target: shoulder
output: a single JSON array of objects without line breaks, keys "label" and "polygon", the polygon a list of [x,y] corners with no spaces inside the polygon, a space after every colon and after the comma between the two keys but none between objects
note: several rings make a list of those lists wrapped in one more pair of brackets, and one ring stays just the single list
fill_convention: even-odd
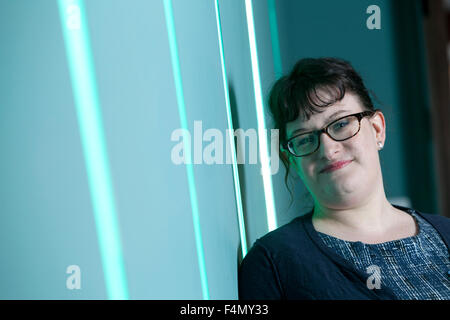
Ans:
[{"label": "shoulder", "polygon": [[[291,282],[296,279],[296,288],[303,287],[307,282],[305,270],[312,264],[308,262],[308,247],[312,245],[307,243],[307,235],[302,222],[303,216],[294,219],[290,222],[272,231],[257,239],[242,261],[239,266],[239,295],[240,299],[280,299],[286,296],[287,291],[291,286]],[[303,296],[306,297],[306,292],[301,291]],[[295,269],[295,273],[290,271]]]},{"label": "shoulder", "polygon": [[431,221],[441,223],[446,225],[450,225],[450,219],[449,217],[441,216],[443,215],[433,214],[420,212],[419,214],[421,215],[428,220],[433,220]]},{"label": "shoulder", "polygon": [[264,247],[267,251],[274,252],[274,253],[280,251],[280,250],[293,249],[303,246],[309,241],[309,238],[304,227],[304,220],[308,218],[306,214],[303,216],[297,217],[292,220],[288,223],[268,233],[261,237],[256,240],[254,245]]},{"label": "shoulder", "polygon": [[450,218],[437,214],[433,214],[420,211],[413,208],[410,208],[397,205],[394,205],[394,207],[407,212],[411,214],[412,213],[414,213],[420,216],[426,220],[430,223],[435,227],[442,227],[449,228],[450,226]]},{"label": "shoulder", "polygon": [[305,229],[304,220],[308,219],[308,215],[304,215],[293,219],[288,223],[266,234],[255,241],[243,261],[259,259],[270,260],[273,264],[282,261],[302,258],[306,260],[308,254],[311,250],[312,242]]},{"label": "shoulder", "polygon": [[397,206],[399,208],[410,213],[413,213],[419,216],[429,223],[442,237],[445,243],[449,246],[450,242],[450,218],[440,215],[423,212],[410,208],[401,207]]},{"label": "shoulder", "polygon": [[409,209],[411,210],[426,220],[436,228],[443,228],[447,230],[450,230],[450,218],[441,215],[422,212],[414,209]]}]

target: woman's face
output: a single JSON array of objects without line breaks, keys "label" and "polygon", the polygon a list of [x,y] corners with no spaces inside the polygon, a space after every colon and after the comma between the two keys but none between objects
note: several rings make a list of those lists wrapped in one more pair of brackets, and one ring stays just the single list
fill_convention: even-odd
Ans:
[{"label": "woman's face", "polygon": [[[379,188],[383,188],[378,152],[379,148],[377,143],[381,142],[384,146],[385,136],[385,125],[384,116],[380,111],[371,117],[364,117],[361,121],[360,131],[350,139],[343,141],[335,141],[326,134],[320,134],[320,145],[318,150],[311,154],[303,157],[295,157],[290,154],[290,161],[316,202],[329,208],[342,209],[359,204],[364,201]],[[358,97],[352,93],[347,92],[342,100],[324,109],[322,113],[313,114],[308,121],[296,120],[287,124],[287,137],[289,138],[296,134],[299,128],[305,129],[305,132],[323,128],[334,120],[344,116],[364,111]],[[326,167],[339,161],[350,161],[338,169],[330,171],[321,171]]]}]

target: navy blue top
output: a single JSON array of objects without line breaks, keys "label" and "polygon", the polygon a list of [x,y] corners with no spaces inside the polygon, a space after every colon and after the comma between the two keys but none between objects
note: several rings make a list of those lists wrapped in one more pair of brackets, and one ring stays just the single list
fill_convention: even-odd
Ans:
[{"label": "navy blue top", "polygon": [[401,239],[375,244],[368,244],[358,241],[347,241],[319,232],[318,233],[324,243],[351,263],[358,269],[368,274],[369,286],[375,289],[385,286],[392,289],[398,299],[443,300],[450,300],[450,277],[446,274],[450,267],[450,261],[447,247],[433,226],[411,209],[410,212],[419,228],[417,235]]},{"label": "navy blue top", "polygon": [[[448,295],[443,288],[448,288],[450,269],[448,264],[450,236],[450,219],[442,216],[423,213],[395,205],[393,206],[410,214],[414,212],[423,224],[418,235],[403,239],[403,248],[397,239],[388,245],[395,244],[399,251],[394,254],[387,252],[372,252],[372,264],[363,266],[357,264],[364,256],[350,260],[348,254],[338,250],[322,239],[326,238],[314,229],[311,218],[313,211],[303,216],[295,218],[289,223],[257,239],[239,267],[239,299],[399,299],[420,299],[425,298],[448,299]],[[414,251],[408,245],[409,241],[419,241],[429,238],[423,249],[428,258],[424,260],[426,265],[416,265],[424,262],[410,258]],[[403,283],[409,288],[409,292],[400,291],[392,282]],[[407,263],[410,271],[402,273],[398,271],[402,267],[397,264]],[[416,287],[431,286],[422,295],[417,293]],[[363,251],[362,242],[355,242]],[[376,245],[367,245],[371,248],[381,248]],[[393,256],[402,258],[393,261]],[[417,283],[417,277],[422,280]],[[430,247],[430,243],[435,245]]]}]

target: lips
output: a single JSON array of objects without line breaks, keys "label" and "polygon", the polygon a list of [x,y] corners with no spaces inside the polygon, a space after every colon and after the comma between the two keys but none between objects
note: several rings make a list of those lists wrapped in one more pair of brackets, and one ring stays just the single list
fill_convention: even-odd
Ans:
[{"label": "lips", "polygon": [[352,162],[352,160],[349,160],[345,161],[338,161],[324,167],[320,172],[321,173],[325,173],[334,171],[340,169],[344,167],[350,163]]}]

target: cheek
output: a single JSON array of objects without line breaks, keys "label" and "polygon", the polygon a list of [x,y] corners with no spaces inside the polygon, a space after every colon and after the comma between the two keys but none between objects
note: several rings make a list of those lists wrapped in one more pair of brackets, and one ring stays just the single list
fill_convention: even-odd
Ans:
[{"label": "cheek", "polygon": [[367,165],[372,166],[377,160],[378,151],[377,150],[369,139],[365,140],[361,140],[354,144],[348,147],[349,152],[356,162],[362,165]]},{"label": "cheek", "polygon": [[315,166],[313,162],[311,162],[303,160],[299,160],[298,162],[297,160],[297,166],[299,169],[299,175],[302,180],[307,183],[315,180],[314,174],[315,170]]}]

